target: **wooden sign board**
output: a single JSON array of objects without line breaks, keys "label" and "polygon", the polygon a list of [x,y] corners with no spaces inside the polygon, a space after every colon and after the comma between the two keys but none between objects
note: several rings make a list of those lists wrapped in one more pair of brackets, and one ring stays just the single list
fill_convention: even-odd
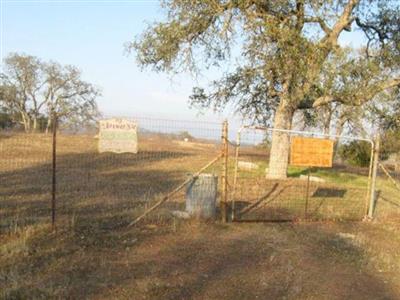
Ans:
[{"label": "wooden sign board", "polygon": [[99,123],[100,127],[99,134],[99,139],[98,148],[100,153],[104,152],[125,153],[138,153],[137,130],[137,124],[133,121],[128,120],[124,119],[114,119],[101,120]]},{"label": "wooden sign board", "polygon": [[332,167],[333,159],[333,155],[334,141],[327,139],[312,138],[296,137],[292,137],[291,142],[290,164],[294,166],[321,167]]}]

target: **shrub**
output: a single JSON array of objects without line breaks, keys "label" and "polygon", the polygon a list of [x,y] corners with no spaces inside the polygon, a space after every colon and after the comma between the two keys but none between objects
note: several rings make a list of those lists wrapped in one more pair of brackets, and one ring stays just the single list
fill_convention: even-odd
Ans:
[{"label": "shrub", "polygon": [[15,124],[13,120],[12,119],[11,115],[7,114],[8,113],[2,112],[0,110],[0,129],[5,129],[12,128]]},{"label": "shrub", "polygon": [[339,155],[342,159],[344,161],[354,166],[366,167],[369,166],[370,161],[371,157],[371,143],[364,141],[353,141],[348,144],[341,145],[339,148]]}]

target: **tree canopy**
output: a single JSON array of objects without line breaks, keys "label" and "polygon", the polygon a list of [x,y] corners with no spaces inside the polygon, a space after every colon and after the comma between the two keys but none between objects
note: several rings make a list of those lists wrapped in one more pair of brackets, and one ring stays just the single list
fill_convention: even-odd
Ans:
[{"label": "tree canopy", "polygon": [[[351,106],[359,106],[373,99],[377,94],[400,85],[400,10],[398,2],[387,0],[250,0],[171,0],[161,2],[166,12],[166,20],[151,24],[130,47],[136,50],[138,63],[143,66],[150,66],[156,71],[170,72],[195,71],[225,62],[233,63],[232,55],[237,58],[229,73],[212,82],[208,88],[196,87],[191,98],[192,104],[207,107],[221,108],[233,103],[237,109],[248,117],[264,122],[271,121],[275,128],[291,129],[294,114],[297,110],[317,108],[335,103]],[[270,177],[285,178],[288,159],[289,143],[288,136],[282,133],[273,133],[270,163]],[[357,49],[351,49],[341,46],[339,39],[344,31],[358,31],[363,34],[365,43]]]},{"label": "tree canopy", "polygon": [[8,113],[16,122],[22,123],[26,131],[38,129],[38,120],[46,120],[49,128],[52,119],[55,117],[64,122],[69,121],[76,123],[83,123],[88,121],[98,115],[96,98],[100,93],[99,89],[87,82],[81,79],[81,73],[78,68],[69,65],[65,66],[55,62],[44,62],[35,56],[13,53],[5,58],[4,66],[5,72],[1,74],[0,93],[0,105],[3,111]]}]

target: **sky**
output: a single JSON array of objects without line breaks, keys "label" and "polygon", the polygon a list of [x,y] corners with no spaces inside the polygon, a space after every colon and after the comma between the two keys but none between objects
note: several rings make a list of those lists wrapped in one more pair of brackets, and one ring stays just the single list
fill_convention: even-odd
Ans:
[{"label": "sky", "polygon": [[[193,86],[204,85],[212,78],[206,74],[199,79],[194,79],[188,74],[180,74],[171,78],[165,74],[158,74],[149,70],[141,70],[136,64],[134,54],[127,55],[124,46],[127,42],[133,41],[146,27],[146,23],[161,19],[163,14],[158,1],[147,0],[120,0],[112,1],[74,0],[1,0],[1,56],[3,57],[12,52],[26,53],[47,60],[53,60],[63,64],[70,64],[79,67],[83,74],[83,79],[101,88],[103,94],[98,100],[99,108],[105,116],[140,116],[178,119],[219,121],[225,118],[232,118],[233,114],[231,110],[216,114],[210,111],[204,112],[200,116],[198,111],[188,107],[188,99]],[[342,38],[343,43],[352,44],[360,39],[357,35],[352,34]]]},{"label": "sky", "polygon": [[[138,115],[152,117],[164,117],[182,119],[218,120],[229,117],[229,113],[213,114],[211,111],[199,116],[199,111],[188,108],[188,98],[194,85],[199,84],[186,73],[172,77],[165,74],[158,74],[149,70],[141,70],[136,64],[134,54],[127,55],[124,45],[131,41],[145,29],[147,23],[163,17],[158,1],[43,1],[2,0],[2,58],[13,52],[26,53],[47,60],[53,60],[63,64],[71,64],[79,67],[83,74],[83,79],[101,88],[103,94],[97,101],[103,114],[113,116]],[[206,77],[199,80],[206,83]]]}]

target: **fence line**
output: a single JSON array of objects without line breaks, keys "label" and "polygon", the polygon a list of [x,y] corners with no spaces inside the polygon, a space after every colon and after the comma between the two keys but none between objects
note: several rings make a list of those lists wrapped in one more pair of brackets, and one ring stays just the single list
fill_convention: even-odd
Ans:
[{"label": "fence line", "polygon": [[379,166],[385,174],[397,189],[400,190],[400,184],[392,177],[387,169],[380,163],[379,162]]},{"label": "fence line", "polygon": [[[93,222],[108,223],[107,218],[120,218],[127,224],[155,201],[157,201],[213,158],[221,153],[221,124],[193,121],[180,121],[160,119],[135,118],[139,125],[138,136],[139,150],[137,154],[129,153],[98,153],[98,139],[96,127],[82,128],[73,131],[60,125],[55,139],[57,148],[56,157],[56,173],[52,172],[53,166],[52,134],[38,133],[28,133],[9,130],[0,132],[0,204],[2,208],[0,212],[0,233],[10,232],[12,227],[23,227],[52,222],[66,226],[84,225],[88,219]],[[182,191],[174,196],[168,207],[181,207],[185,192]],[[54,190],[57,202],[52,201],[52,174],[56,174],[56,190]],[[220,174],[221,165],[212,165],[207,171],[216,174]],[[166,220],[167,216],[161,212],[149,218],[149,223],[156,218]]]},{"label": "fence line", "polygon": [[[234,183],[234,190],[232,194],[232,219],[237,219],[234,212],[238,209],[237,214],[242,217],[246,214],[251,215],[247,220],[269,220],[267,221],[306,219],[328,219],[335,218],[333,212],[323,210],[335,205],[329,198],[333,198],[336,202],[342,198],[353,205],[345,204],[336,205],[335,210],[339,212],[338,219],[356,218],[360,220],[364,218],[363,205],[358,199],[363,197],[367,206],[369,201],[370,185],[372,170],[372,157],[368,163],[369,169],[365,170],[368,175],[365,183],[361,186],[351,186],[347,185],[343,188],[343,183],[337,182],[332,182],[331,178],[327,177],[329,169],[315,168],[301,168],[289,167],[289,173],[295,171],[302,174],[289,174],[289,179],[281,180],[267,179],[268,174],[262,172],[262,169],[268,170],[269,166],[265,163],[269,158],[263,143],[270,143],[274,131],[283,134],[289,141],[295,136],[305,137],[310,136],[333,138],[337,145],[345,140],[362,141],[370,144],[372,154],[374,144],[373,140],[362,138],[315,133],[292,130],[286,130],[255,126],[244,126],[238,130],[237,141],[238,147],[235,152]],[[314,203],[320,206],[315,209],[313,216],[309,216],[309,205]],[[245,207],[237,208],[236,201],[245,202]],[[356,190],[364,190],[362,197]],[[358,214],[354,216],[354,210],[357,206]],[[310,176],[311,169],[315,174],[314,176]],[[343,191],[343,195],[339,195],[339,191]],[[243,157],[240,162],[239,155]],[[318,149],[314,149],[316,154]],[[370,207],[370,212],[374,209]]]},{"label": "fence line", "polygon": [[[97,224],[102,228],[112,228],[116,222],[126,226],[156,203],[163,202],[156,214],[147,215],[145,222],[170,222],[169,209],[184,209],[185,192],[183,187],[171,195],[174,190],[196,174],[204,166],[218,156],[222,156],[221,163],[210,165],[205,171],[219,176],[219,189],[221,220],[236,219],[241,215],[258,220],[260,215],[266,214],[282,220],[287,215],[290,219],[360,219],[363,213],[360,204],[365,195],[372,197],[369,179],[372,174],[372,166],[354,168],[339,154],[335,153],[335,164],[333,169],[312,168],[310,177],[307,168],[289,167],[289,178],[283,181],[266,179],[265,171],[269,166],[269,155],[272,129],[249,127],[241,129],[236,143],[229,142],[228,122],[223,123],[144,118],[130,118],[138,123],[138,153],[98,153],[98,125],[76,127],[72,130],[62,124],[51,134],[37,132],[29,133],[12,130],[0,130],[0,233],[8,233],[21,228],[41,224],[60,224],[60,229]],[[383,215],[387,210],[383,204],[397,201],[397,194],[392,191],[382,176],[378,176],[377,189],[381,192],[377,201],[377,215]],[[358,139],[353,137],[335,137],[339,149]],[[284,133],[290,138],[296,136],[325,136],[321,134],[292,131]],[[245,170],[246,166],[258,165],[258,170]],[[374,144],[371,140],[359,138],[359,141]],[[326,182],[317,182],[318,177]],[[388,174],[392,171],[385,167]],[[168,195],[168,201],[162,201]]]},{"label": "fence line", "polygon": [[157,208],[162,204],[168,200],[174,195],[184,188],[188,183],[197,178],[200,174],[218,161],[222,156],[223,155],[218,155],[218,156],[204,166],[198,171],[195,174],[188,178],[171,192],[144,212],[143,214],[138,217],[132,222],[128,226],[132,226],[136,224],[146,216]]}]

